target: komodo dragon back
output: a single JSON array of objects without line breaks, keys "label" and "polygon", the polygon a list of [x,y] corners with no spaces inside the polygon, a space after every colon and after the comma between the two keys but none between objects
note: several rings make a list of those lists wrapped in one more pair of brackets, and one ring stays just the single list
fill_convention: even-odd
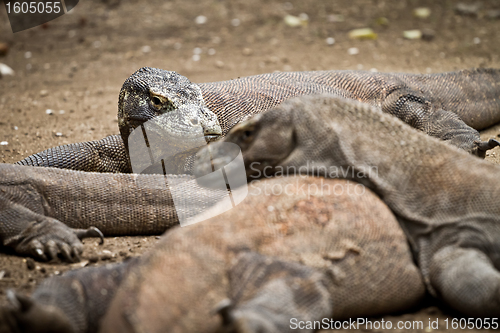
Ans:
[{"label": "komodo dragon back", "polygon": [[348,181],[294,177],[273,179],[251,184],[248,197],[240,205],[224,214],[191,226],[175,229],[165,235],[155,249],[143,257],[140,266],[130,274],[118,292],[103,323],[102,332],[123,332],[134,331],[163,332],[167,327],[170,332],[214,332],[222,323],[213,311],[220,302],[228,298],[223,318],[229,326],[252,328],[256,332],[260,328],[267,332],[290,332],[290,319],[294,317],[304,320],[320,320],[324,317],[337,319],[386,313],[405,309],[417,303],[424,293],[421,277],[413,263],[405,237],[391,213],[378,197],[362,186]]}]

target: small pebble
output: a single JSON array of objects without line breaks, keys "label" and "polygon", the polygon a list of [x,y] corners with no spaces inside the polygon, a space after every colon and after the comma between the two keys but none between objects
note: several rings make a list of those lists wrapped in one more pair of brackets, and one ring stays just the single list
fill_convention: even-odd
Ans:
[{"label": "small pebble", "polygon": [[335,43],[335,39],[333,37],[330,37],[326,38],[326,41],[327,45],[333,45]]},{"label": "small pebble", "polygon": [[215,66],[218,68],[223,68],[224,66],[224,62],[219,60],[218,59],[215,63]]},{"label": "small pebble", "polygon": [[242,52],[244,54],[242,55],[249,56],[253,53],[253,50],[249,48],[244,48]]},{"label": "small pebble", "polygon": [[48,109],[44,112],[48,115],[52,115],[53,114],[53,110],[52,109]]},{"label": "small pebble", "polygon": [[56,132],[55,135],[57,137],[61,137],[64,135],[60,132]]},{"label": "small pebble", "polygon": [[0,56],[4,56],[7,55],[7,54],[9,50],[9,45],[6,43],[0,43]]},{"label": "small pebble", "polygon": [[464,3],[458,3],[455,7],[455,12],[460,15],[467,16],[477,16],[480,8],[481,8],[481,3],[477,2],[472,4]]},{"label": "small pebble", "polygon": [[201,58],[199,54],[195,54],[192,56],[192,60],[196,62],[199,61],[200,61]]},{"label": "small pebble", "polygon": [[274,211],[275,207],[274,209],[274,206],[271,206],[271,205],[267,207],[267,210],[270,212]]},{"label": "small pebble", "polygon": [[102,44],[101,41],[97,40],[98,41],[94,41],[93,44],[94,48],[100,48],[101,44]]},{"label": "small pebble", "polygon": [[216,54],[216,50],[213,48],[209,48],[207,54],[208,52],[208,55],[212,56]]},{"label": "small pebble", "polygon": [[204,15],[200,15],[195,18],[195,23],[201,25],[201,24],[205,24],[207,21],[207,17],[203,16]]},{"label": "small pebble", "polygon": [[9,75],[11,76],[15,74],[14,70],[8,66],[2,63],[0,63],[0,77]]},{"label": "small pebble", "polygon": [[341,14],[329,14],[327,18],[328,22],[336,23],[337,22],[344,22],[345,19],[343,15]]},{"label": "small pebble", "polygon": [[436,34],[434,30],[426,28],[425,28],[423,29],[422,30],[422,39],[428,41],[432,41],[430,40],[434,39],[435,35]]},{"label": "small pebble", "polygon": [[363,28],[361,29],[357,29],[351,30],[348,34],[349,38],[354,39],[370,39],[374,40],[377,39],[378,35],[370,28]]},{"label": "small pebble", "polygon": [[49,94],[48,90],[41,90],[40,92],[40,96],[43,97],[47,96]]},{"label": "small pebble", "polygon": [[141,50],[143,53],[150,53],[151,51],[151,47],[148,45],[146,45],[142,47]]},{"label": "small pebble", "polygon": [[380,26],[387,27],[389,24],[389,20],[385,17],[378,17],[375,21],[376,24]]},{"label": "small pebble", "polygon": [[476,44],[476,45],[481,43],[481,39],[478,37],[474,37],[473,39],[473,43]]},{"label": "small pebble", "polygon": [[240,21],[238,18],[235,18],[231,20],[231,25],[235,27],[239,26],[241,22]]},{"label": "small pebble", "polygon": [[424,19],[429,17],[431,15],[431,11],[430,8],[426,7],[420,7],[413,10],[413,15],[418,18]]},{"label": "small pebble", "polygon": [[296,27],[307,26],[308,21],[296,16],[291,15],[287,15],[284,17],[284,21],[286,25],[292,27]]},{"label": "small pebble", "polygon": [[114,257],[113,253],[107,250],[103,250],[101,256],[101,260],[109,260]]},{"label": "small pebble", "polygon": [[198,55],[200,55],[202,53],[202,49],[199,47],[197,47],[193,49],[193,54]]},{"label": "small pebble", "polygon": [[30,51],[26,51],[24,55],[25,59],[28,59],[32,57],[32,53]]},{"label": "small pebble", "polygon": [[8,145],[8,142],[6,141],[2,141],[1,140],[0,145],[4,146]]},{"label": "small pebble", "polygon": [[65,112],[65,110],[59,110],[59,114],[64,114]]},{"label": "small pebble", "polygon": [[422,37],[422,33],[420,30],[416,29],[412,30],[409,30],[403,31],[403,37],[406,39],[411,39],[409,40],[417,39],[421,39]]},{"label": "small pebble", "polygon": [[13,129],[17,131],[19,129],[18,126],[14,126]]},{"label": "small pebble", "polygon": [[89,262],[88,260],[84,260],[76,263],[74,263],[69,266],[73,269],[81,268],[87,266]]},{"label": "small pebble", "polygon": [[354,47],[353,48],[349,48],[348,50],[348,54],[351,55],[355,55],[359,54],[359,49]]},{"label": "small pebble", "polygon": [[35,266],[35,261],[31,258],[27,258],[26,263],[28,269],[30,270],[34,270],[36,265]]}]

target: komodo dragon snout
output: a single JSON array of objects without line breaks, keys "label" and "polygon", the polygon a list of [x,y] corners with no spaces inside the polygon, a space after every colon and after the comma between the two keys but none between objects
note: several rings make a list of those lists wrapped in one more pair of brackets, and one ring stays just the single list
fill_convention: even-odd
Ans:
[{"label": "komodo dragon snout", "polygon": [[[244,156],[246,174],[248,179],[268,178],[275,174],[274,165],[281,165],[283,161],[287,160],[296,147],[295,140],[294,126],[292,126],[292,113],[281,114],[277,112],[266,113],[257,115],[235,126],[230,132],[223,142],[216,142],[212,143],[205,149],[203,149],[197,153],[196,160],[192,173],[199,177],[209,174],[213,170],[217,170],[225,166],[225,172],[231,172],[229,165],[236,155],[233,148],[239,146]],[[273,124],[263,131],[260,125],[264,119],[265,124]],[[236,144],[237,146],[227,144],[228,142]]]},{"label": "komodo dragon snout", "polygon": [[[219,137],[223,133],[215,114],[206,107],[199,86],[190,82],[187,78],[175,72],[147,67],[143,67],[130,76],[124,83],[120,92],[118,106],[118,120],[120,133],[128,150],[128,138],[134,129],[154,118],[171,113],[177,113],[177,117],[171,116],[168,121],[160,122],[166,132],[177,132],[182,130],[182,123],[186,121],[195,126],[201,126],[207,141],[211,141]],[[178,121],[171,121],[176,117]]]}]

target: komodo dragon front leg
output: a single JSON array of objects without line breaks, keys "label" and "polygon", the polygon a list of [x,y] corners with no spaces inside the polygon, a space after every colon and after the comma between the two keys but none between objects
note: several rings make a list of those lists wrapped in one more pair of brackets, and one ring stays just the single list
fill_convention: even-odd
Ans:
[{"label": "komodo dragon front leg", "polygon": [[99,140],[55,147],[30,156],[17,163],[22,165],[55,167],[98,172],[132,172],[128,151],[128,137],[132,130],[159,115],[178,110],[181,105],[195,105],[203,108],[207,114],[211,112],[217,116],[222,131],[214,130],[214,126],[205,126],[206,134],[213,137],[223,136],[235,125],[249,116],[267,111],[286,100],[297,96],[328,93],[376,106],[428,134],[439,138],[480,157],[484,157],[485,151],[499,145],[496,140],[481,142],[478,131],[500,121],[500,71],[495,69],[482,69],[425,75],[377,73],[358,71],[332,71],[271,73],[240,78],[228,81],[194,84],[184,77],[174,72],[145,67],[140,69],[126,80],[120,92],[118,107],[118,120],[121,136],[115,135]]},{"label": "komodo dragon front leg", "polygon": [[[19,254],[30,255],[42,260],[55,259],[60,254],[68,261],[77,260],[83,248],[78,238],[99,235],[103,237],[99,229],[106,235],[159,234],[178,223],[175,206],[170,191],[172,184],[190,178],[181,176],[169,176],[169,180],[162,175],[153,175],[138,179],[136,174],[119,174],[89,173],[53,168],[34,168],[4,164],[0,166],[0,241],[2,245],[13,247]],[[170,113],[156,117],[153,121],[158,124],[168,124],[150,129],[149,144],[153,145],[152,136],[160,142],[167,137],[172,142],[205,142],[207,131],[220,133],[220,128],[214,115],[206,110],[203,105],[181,105],[176,113]],[[184,169],[185,159],[179,159],[180,166],[170,162],[169,166]],[[197,213],[199,203],[192,203],[191,214]],[[186,193],[188,205],[191,195]]]},{"label": "komodo dragon front leg", "polygon": [[[292,321],[337,320],[351,317],[376,315],[405,310],[417,304],[424,297],[425,288],[420,274],[413,262],[407,241],[394,216],[378,197],[368,190],[352,182],[311,177],[285,177],[250,184],[248,196],[238,206],[220,215],[196,224],[171,230],[132,266],[84,268],[62,276],[52,277],[42,283],[31,299],[11,297],[13,305],[0,310],[10,327],[34,327],[33,333],[41,333],[40,329],[49,329],[57,325],[64,328],[70,323],[74,333],[95,332],[97,323],[101,323],[100,332],[215,332],[221,329],[227,332],[257,332],[276,333],[295,332]],[[52,326],[42,327],[34,325],[41,312],[46,320],[53,319]],[[299,332],[314,332],[309,326]],[[105,302],[110,308],[103,312]],[[106,296],[114,294],[113,300]]]},{"label": "komodo dragon front leg", "polygon": [[[177,197],[183,196],[182,205],[175,205],[170,189],[193,179],[186,175],[169,176],[168,180],[162,175],[113,174],[85,172],[52,168],[36,168],[0,163],[0,241],[3,246],[13,247],[19,254],[33,256],[39,260],[54,259],[59,254],[69,261],[77,260],[82,247],[78,237],[94,237],[100,235],[145,235],[160,234],[170,228],[179,224],[178,214],[190,216],[202,211],[204,206],[208,206],[220,200],[219,192],[209,191],[193,183],[193,187],[177,189]],[[103,233],[97,232],[93,227],[97,227]]]},{"label": "komodo dragon front leg", "polygon": [[[333,177],[353,178],[378,194],[394,213],[406,233],[429,291],[434,295],[440,297],[455,309],[472,316],[497,317],[500,313],[500,220],[500,207],[497,202],[500,192],[500,167],[474,157],[418,131],[373,107],[327,96],[306,96],[283,104],[274,110],[255,117],[235,127],[223,141],[237,143],[242,151],[249,180],[272,174],[292,170]],[[225,146],[216,143],[199,153],[199,161],[194,170],[197,175],[205,174],[226,164]],[[225,171],[229,178],[233,170],[226,167]],[[364,135],[368,131],[371,137]]]}]

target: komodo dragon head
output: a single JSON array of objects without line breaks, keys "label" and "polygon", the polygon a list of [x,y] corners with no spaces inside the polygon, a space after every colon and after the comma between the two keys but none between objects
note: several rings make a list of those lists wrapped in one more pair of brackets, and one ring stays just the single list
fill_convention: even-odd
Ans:
[{"label": "komodo dragon head", "polygon": [[178,132],[186,122],[201,126],[206,140],[211,141],[219,137],[223,133],[215,114],[206,107],[200,88],[185,77],[175,72],[154,68],[144,67],[138,70],[125,81],[120,92],[118,107],[118,120],[120,133],[128,151],[128,139],[133,130],[148,121],[156,117],[177,111],[183,116],[185,112],[187,117],[170,117],[168,121],[161,122],[164,130],[169,133]]},{"label": "komodo dragon head", "polygon": [[[212,171],[223,167],[227,175],[240,171],[230,169],[239,165],[230,163],[238,153],[240,148],[243,154],[246,173],[248,179],[254,179],[272,176],[276,171],[274,166],[286,164],[296,147],[297,141],[293,120],[294,115],[290,112],[279,112],[292,107],[290,103],[280,104],[279,109],[272,110],[255,116],[234,126],[222,142],[214,142],[198,152],[192,173],[197,177],[205,176],[203,186],[208,186],[212,180],[209,175]],[[225,144],[229,142],[236,145]]]}]

